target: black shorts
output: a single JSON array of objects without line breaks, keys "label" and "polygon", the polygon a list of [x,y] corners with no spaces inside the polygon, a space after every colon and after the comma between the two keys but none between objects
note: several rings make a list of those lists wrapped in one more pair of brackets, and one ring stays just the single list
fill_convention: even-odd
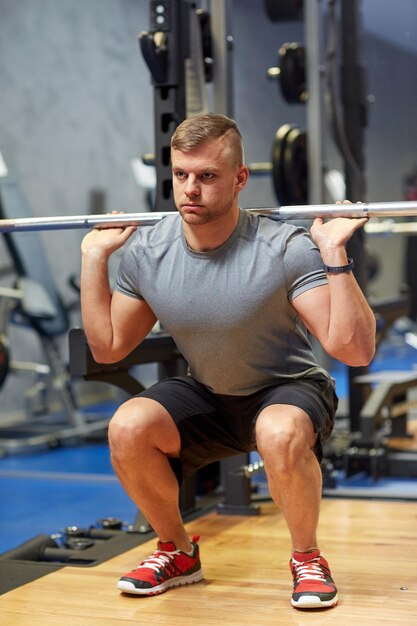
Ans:
[{"label": "black shorts", "polygon": [[247,396],[234,396],[214,394],[204,386],[189,376],[164,379],[137,395],[152,399],[160,403],[171,415],[179,430],[181,441],[180,459],[171,459],[172,466],[180,483],[202,467],[216,461],[241,453],[256,451],[255,426],[257,416],[265,407],[275,404],[285,404],[297,406],[308,414],[318,435],[315,450],[318,461],[322,459],[322,443],[332,432],[335,414],[338,402],[332,382],[324,377],[281,382]]}]

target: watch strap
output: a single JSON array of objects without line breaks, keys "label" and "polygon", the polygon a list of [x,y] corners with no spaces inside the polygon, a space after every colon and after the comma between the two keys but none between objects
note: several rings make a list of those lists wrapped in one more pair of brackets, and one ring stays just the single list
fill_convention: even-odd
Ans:
[{"label": "watch strap", "polygon": [[331,266],[324,264],[324,271],[327,273],[334,274],[345,273],[350,271],[353,270],[354,266],[354,262],[352,258],[348,258],[348,263],[347,265],[337,266]]}]

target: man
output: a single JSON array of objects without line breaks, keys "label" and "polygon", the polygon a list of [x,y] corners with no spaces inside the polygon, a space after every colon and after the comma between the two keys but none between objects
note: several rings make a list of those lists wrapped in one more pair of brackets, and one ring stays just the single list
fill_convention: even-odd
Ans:
[{"label": "man", "polygon": [[175,130],[171,144],[174,199],[178,210],[153,227],[139,229],[123,257],[113,294],[108,286],[108,257],[132,236],[135,227],[92,230],[82,242],[82,310],[84,326],[93,355],[100,362],[114,362],[125,356],[146,337],[158,318],[172,336],[189,365],[189,376],[164,380],[121,405],[108,427],[113,466],[125,489],[159,536],[157,551],[119,581],[118,588],[127,593],[142,595],[159,594],[174,586],[197,582],[203,578],[196,536],[190,541],[183,524],[178,505],[180,481],[206,464],[233,454],[258,450],[264,462],[270,493],[285,517],[292,540],[291,571],[295,582],[291,602],[297,608],[329,607],[337,604],[337,593],[327,561],[321,556],[316,535],[321,495],[321,443],[331,433],[337,401],[330,376],[316,363],[308,339],[309,330],[321,343],[328,354],[353,367],[370,363],[375,349],[375,319],[353,275],[345,249],[346,242],[367,219],[316,219],[311,230],[313,241],[304,229],[240,211],[237,198],[248,180],[248,170],[243,161],[242,139],[234,121],[222,115],[209,114],[188,119]]}]

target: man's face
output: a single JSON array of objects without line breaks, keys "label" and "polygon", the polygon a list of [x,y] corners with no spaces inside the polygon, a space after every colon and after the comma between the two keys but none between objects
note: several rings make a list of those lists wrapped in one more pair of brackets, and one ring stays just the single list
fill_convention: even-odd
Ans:
[{"label": "man's face", "polygon": [[173,178],[173,188],[175,204],[184,221],[189,224],[200,225],[215,221],[232,211],[237,204],[238,194],[246,183],[245,166],[237,167],[233,160],[233,155],[227,141],[221,138],[187,153],[173,148],[171,155]]}]

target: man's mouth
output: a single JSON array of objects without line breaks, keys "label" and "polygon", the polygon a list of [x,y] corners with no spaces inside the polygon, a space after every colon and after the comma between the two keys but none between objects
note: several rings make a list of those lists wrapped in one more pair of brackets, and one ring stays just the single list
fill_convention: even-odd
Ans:
[{"label": "man's mouth", "polygon": [[181,206],[181,208],[186,209],[198,209],[203,207],[203,205],[194,203],[183,203]]}]

